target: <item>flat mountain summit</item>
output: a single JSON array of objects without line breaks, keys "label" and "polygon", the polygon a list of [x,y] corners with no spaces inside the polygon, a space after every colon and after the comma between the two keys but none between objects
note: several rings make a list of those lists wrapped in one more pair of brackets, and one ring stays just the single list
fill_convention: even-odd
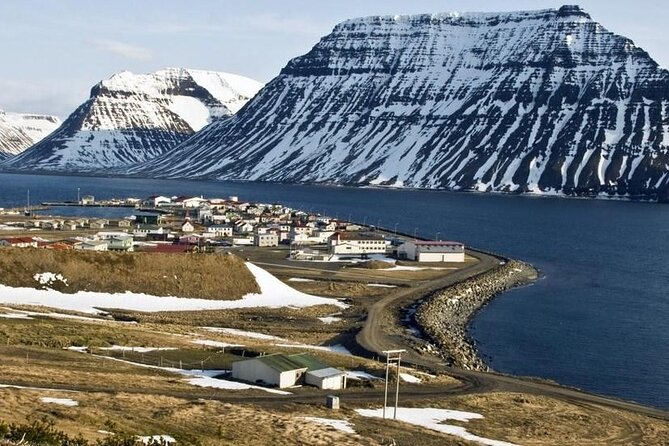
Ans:
[{"label": "flat mountain summit", "polygon": [[629,39],[608,31],[579,6],[564,6],[558,9],[502,13],[455,13],[369,17],[344,21],[305,54],[292,60],[242,111],[229,119],[217,121],[183,142],[178,148],[131,170],[138,174],[170,177],[324,183],[552,194],[595,194],[653,197],[667,189],[669,166],[669,73]]},{"label": "flat mountain summit", "polygon": [[262,87],[261,83],[242,76],[226,73],[178,68],[169,68],[149,74],[118,73],[94,86],[91,91],[90,98],[73,112],[56,132],[20,155],[9,160],[1,166],[6,169],[78,172],[94,171],[142,162],[167,152],[212,121],[225,118],[235,113]]}]

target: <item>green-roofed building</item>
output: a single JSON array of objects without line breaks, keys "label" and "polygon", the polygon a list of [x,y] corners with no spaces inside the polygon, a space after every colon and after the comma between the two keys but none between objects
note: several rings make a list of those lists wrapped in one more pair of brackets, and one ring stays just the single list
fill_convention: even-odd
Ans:
[{"label": "green-roofed building", "polygon": [[329,366],[306,353],[288,355],[277,353],[235,362],[232,365],[232,378],[254,383],[276,386],[280,388],[285,388],[306,383],[325,389],[340,389],[344,387],[346,382],[345,373]]}]

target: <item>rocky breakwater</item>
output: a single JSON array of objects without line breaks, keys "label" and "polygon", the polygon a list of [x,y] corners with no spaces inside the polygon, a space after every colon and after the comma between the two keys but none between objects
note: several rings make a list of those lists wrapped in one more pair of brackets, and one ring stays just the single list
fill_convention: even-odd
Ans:
[{"label": "rocky breakwater", "polygon": [[445,360],[456,366],[472,370],[490,370],[484,361],[479,357],[476,347],[467,333],[467,327],[473,315],[498,294],[511,288],[532,282],[539,276],[537,270],[530,265],[516,260],[509,260],[493,270],[436,292],[427,298],[417,311],[414,317],[417,323]]}]

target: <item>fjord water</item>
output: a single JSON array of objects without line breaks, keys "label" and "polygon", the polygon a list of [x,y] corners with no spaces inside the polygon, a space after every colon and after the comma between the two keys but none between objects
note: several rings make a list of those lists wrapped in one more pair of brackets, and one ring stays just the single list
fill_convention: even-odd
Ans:
[{"label": "fjord water", "polygon": [[0,206],[23,206],[30,187],[32,201],[76,199],[77,189],[96,198],[143,197],[156,194],[222,196],[237,195],[244,200],[275,202],[392,228],[430,238],[457,239],[470,245],[531,262],[541,270],[544,278],[533,285],[513,290],[497,298],[477,315],[471,328],[481,351],[495,370],[521,375],[537,376],[598,393],[669,409],[669,224],[669,205],[641,203],[525,197],[427,191],[411,191],[249,183],[210,182],[0,174]]}]

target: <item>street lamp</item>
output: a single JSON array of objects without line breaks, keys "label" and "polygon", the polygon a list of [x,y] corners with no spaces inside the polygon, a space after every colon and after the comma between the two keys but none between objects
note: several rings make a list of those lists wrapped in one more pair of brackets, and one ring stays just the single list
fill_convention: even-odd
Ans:
[{"label": "street lamp", "polygon": [[396,239],[397,237],[397,230],[398,224],[397,221],[394,225],[394,235]]},{"label": "street lamp", "polygon": [[413,236],[414,240],[416,240],[417,234],[417,232],[418,228],[416,228],[418,227],[414,228]]},{"label": "street lamp", "polygon": [[440,240],[439,238],[440,232],[436,232],[435,241],[439,241]]}]

